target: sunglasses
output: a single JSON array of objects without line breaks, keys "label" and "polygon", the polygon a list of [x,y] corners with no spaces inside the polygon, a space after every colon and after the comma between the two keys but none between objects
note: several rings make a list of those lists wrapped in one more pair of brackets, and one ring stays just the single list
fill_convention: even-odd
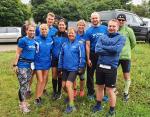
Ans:
[{"label": "sunglasses", "polygon": [[126,21],[123,19],[118,19],[118,21]]}]

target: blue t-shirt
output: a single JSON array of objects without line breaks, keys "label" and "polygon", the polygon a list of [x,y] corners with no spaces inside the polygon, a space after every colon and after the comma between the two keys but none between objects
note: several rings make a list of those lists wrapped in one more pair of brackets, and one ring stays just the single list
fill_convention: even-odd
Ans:
[{"label": "blue t-shirt", "polygon": [[103,25],[101,25],[94,27],[95,26],[91,26],[86,32],[86,41],[90,41],[90,51],[91,51],[95,52],[95,48],[97,41],[99,37],[105,34],[107,34],[108,30],[107,32],[107,26]]},{"label": "blue t-shirt", "polygon": [[37,50],[35,56],[35,69],[38,70],[48,70],[51,66],[51,52],[53,44],[53,42],[52,38],[47,36],[48,37],[44,37],[40,35],[41,36],[37,36],[35,40],[36,40],[37,46]]},{"label": "blue t-shirt", "polygon": [[59,59],[59,55],[61,50],[62,44],[68,40],[68,38],[66,37],[56,35],[56,36],[53,37],[53,43],[52,56],[53,60],[58,60]]},{"label": "blue t-shirt", "polygon": [[[29,39],[29,38],[25,36],[26,37],[21,38],[18,42],[18,47],[23,49],[22,50],[22,51],[20,55],[21,58],[31,60],[29,61],[34,61],[35,54],[36,48],[36,43],[34,39]],[[18,61],[18,67],[21,68],[30,68],[30,63],[26,62],[24,62]]]},{"label": "blue t-shirt", "polygon": [[86,34],[84,33],[81,35],[77,33],[76,36],[76,38],[79,42],[84,44],[85,46],[86,38]]},{"label": "blue t-shirt", "polygon": [[[58,30],[53,26],[49,27],[48,37],[49,36],[54,36]],[[35,35],[38,36],[40,35],[40,30],[39,25],[36,29]]]}]

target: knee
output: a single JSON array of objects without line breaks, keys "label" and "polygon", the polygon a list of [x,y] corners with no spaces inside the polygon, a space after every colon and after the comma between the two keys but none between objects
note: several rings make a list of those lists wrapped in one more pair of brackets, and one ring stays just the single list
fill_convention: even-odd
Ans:
[{"label": "knee", "polygon": [[37,81],[37,83],[41,83],[39,84],[43,83],[43,79],[42,78],[38,78]]},{"label": "knee", "polygon": [[130,73],[124,73],[124,79],[126,80],[130,80]]},{"label": "knee", "polygon": [[67,81],[66,84],[67,89],[70,88],[72,88],[72,85],[73,83],[69,81]]},{"label": "knee", "polygon": [[114,94],[114,92],[113,88],[108,88],[107,86],[106,90],[109,95],[110,95]]}]

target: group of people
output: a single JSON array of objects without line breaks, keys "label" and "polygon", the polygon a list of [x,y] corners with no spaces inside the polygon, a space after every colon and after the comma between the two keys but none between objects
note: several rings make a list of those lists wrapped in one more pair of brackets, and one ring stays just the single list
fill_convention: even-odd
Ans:
[{"label": "group of people", "polygon": [[[80,80],[80,89],[79,94],[82,98],[85,94],[84,87],[85,76],[84,78],[85,69],[87,68],[87,77],[86,81],[87,91],[87,98],[91,100],[95,99],[96,94],[96,103],[91,110],[94,112],[101,111],[102,109],[101,103],[104,98],[104,94],[109,97],[109,102],[110,108],[106,116],[115,116],[116,95],[114,89],[116,85],[117,71],[119,64],[121,64],[123,70],[123,74],[125,81],[125,87],[123,95],[125,101],[129,100],[129,89],[131,81],[130,77],[131,55],[131,49],[133,49],[136,43],[135,35],[131,28],[125,25],[126,21],[126,17],[125,14],[119,14],[117,19],[113,19],[108,22],[108,26],[102,25],[101,23],[99,14],[96,12],[91,13],[91,26],[85,31],[86,22],[83,20],[79,20],[77,23],[77,32],[73,27],[68,27],[68,30],[66,31],[67,26],[65,20],[63,18],[58,21],[58,29],[53,26],[55,19],[55,14],[51,12],[47,14],[46,23],[42,23],[40,26],[36,27],[32,24],[26,25],[26,33],[23,37],[18,40],[18,44],[16,52],[16,58],[13,66],[18,78],[20,87],[18,93],[19,98],[20,102],[20,109],[24,112],[30,112],[29,105],[26,101],[26,96],[29,85],[34,73],[36,74],[37,80],[36,90],[35,97],[35,105],[41,105],[43,92],[46,92],[46,87],[48,80],[48,74],[51,67],[52,67],[52,86],[53,88],[52,99],[56,100],[61,98],[62,94],[61,88],[67,94],[67,98],[65,100],[67,103],[67,107],[65,110],[66,113],[70,113],[76,110],[74,102],[75,98],[78,94],[77,88],[76,77],[79,76]],[[94,72],[96,75],[96,85],[94,89]]]}]

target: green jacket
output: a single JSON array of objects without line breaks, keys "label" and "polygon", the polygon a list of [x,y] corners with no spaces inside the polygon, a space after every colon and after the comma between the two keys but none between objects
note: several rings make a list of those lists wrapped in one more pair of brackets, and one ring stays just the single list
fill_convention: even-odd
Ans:
[{"label": "green jacket", "polygon": [[130,60],[131,58],[131,50],[135,47],[136,43],[136,38],[132,29],[125,25],[126,26],[121,27],[119,30],[120,34],[121,34],[126,37],[126,41],[124,46],[120,55],[120,60]]}]

